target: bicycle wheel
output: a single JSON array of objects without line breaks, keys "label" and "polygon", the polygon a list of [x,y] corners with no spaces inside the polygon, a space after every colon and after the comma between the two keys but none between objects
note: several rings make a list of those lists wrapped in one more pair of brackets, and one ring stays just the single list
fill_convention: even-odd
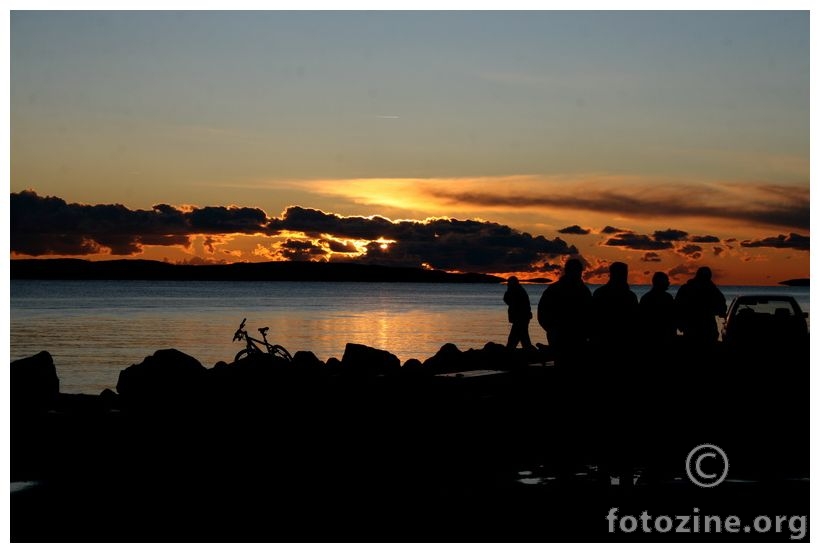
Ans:
[{"label": "bicycle wheel", "polygon": [[234,361],[237,362],[241,360],[242,359],[247,358],[250,354],[249,350],[245,349],[240,351],[235,355],[235,357]]},{"label": "bicycle wheel", "polygon": [[289,362],[292,362],[292,357],[288,351],[281,345],[276,344],[269,347],[269,353],[275,357],[278,357],[284,359]]}]

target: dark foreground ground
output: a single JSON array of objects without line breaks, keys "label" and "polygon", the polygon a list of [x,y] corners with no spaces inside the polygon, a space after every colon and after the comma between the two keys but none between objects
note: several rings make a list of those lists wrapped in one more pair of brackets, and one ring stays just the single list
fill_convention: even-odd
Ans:
[{"label": "dark foreground ground", "polygon": [[[809,422],[808,359],[722,353],[707,356],[679,355],[667,363],[633,370],[594,362],[565,375],[551,367],[532,365],[478,376],[418,375],[317,378],[292,373],[207,391],[181,400],[126,404],[121,396],[62,396],[49,412],[12,413],[12,482],[37,482],[11,495],[11,541],[238,541],[242,542],[387,541],[792,541],[809,539]],[[731,462],[726,481],[713,488],[699,488],[686,477],[686,457],[694,447],[707,443],[719,445]],[[735,530],[705,533],[705,516],[739,517]],[[707,474],[721,469],[707,458],[701,467]],[[634,486],[624,486],[628,473],[638,480]],[[644,511],[650,531],[641,531]]]}]

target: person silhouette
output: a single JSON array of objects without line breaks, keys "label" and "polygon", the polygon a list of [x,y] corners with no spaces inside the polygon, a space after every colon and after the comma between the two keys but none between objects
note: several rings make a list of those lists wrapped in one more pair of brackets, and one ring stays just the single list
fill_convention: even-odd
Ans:
[{"label": "person silhouette", "polygon": [[585,352],[589,331],[589,318],[592,298],[592,294],[582,279],[583,265],[579,259],[573,258],[566,262],[563,275],[556,282],[549,285],[540,298],[537,311],[537,318],[540,325],[546,332],[548,342],[554,354],[556,367],[566,368],[581,360]]},{"label": "person silhouette", "polygon": [[507,343],[508,349],[515,349],[519,341],[524,349],[533,349],[528,330],[529,323],[532,318],[532,312],[529,297],[526,291],[519,281],[517,277],[512,276],[507,279],[507,289],[503,297],[504,302],[508,305],[508,320],[512,324]]},{"label": "person silhouette", "polygon": [[678,325],[688,343],[698,346],[707,346],[716,344],[719,336],[716,317],[725,318],[727,309],[725,297],[712,280],[712,270],[705,266],[699,268],[694,277],[681,286],[675,298],[678,315]]},{"label": "person silhouette", "polygon": [[644,338],[649,347],[654,350],[660,350],[673,345],[677,334],[677,325],[675,311],[675,302],[673,296],[668,291],[670,284],[668,276],[663,272],[655,272],[652,278],[652,288],[642,296],[639,303],[640,319]]},{"label": "person silhouette", "polygon": [[[592,296],[592,329],[591,342],[597,371],[592,380],[591,395],[595,400],[592,409],[597,412],[598,421],[614,416],[627,420],[634,420],[640,410],[638,406],[639,395],[636,387],[638,376],[635,351],[639,305],[637,297],[628,285],[628,266],[621,262],[613,262],[609,268],[609,279],[607,283],[596,289]],[[602,449],[602,471],[610,476],[617,476],[622,487],[631,487],[633,483],[637,438],[636,433],[629,429],[613,433],[608,425],[599,425],[593,434]]]},{"label": "person silhouette", "polygon": [[[643,462],[642,482],[655,485],[663,479],[670,478],[671,456],[675,450],[671,443],[667,432],[669,421],[686,412],[686,406],[677,403],[688,395],[684,393],[679,373],[680,353],[677,348],[677,311],[674,298],[668,291],[670,284],[668,275],[663,272],[655,272],[652,278],[652,288],[641,297],[639,304],[642,351],[641,359],[636,365],[640,382],[645,392],[639,396],[641,409],[654,415],[646,418],[645,432],[657,438],[651,441],[637,441],[636,447]],[[660,394],[657,390],[676,390],[677,394]]]},{"label": "person silhouette", "polygon": [[609,279],[607,283],[596,289],[592,296],[592,334],[591,339],[599,349],[608,350],[626,351],[632,348],[635,339],[639,305],[637,297],[629,288],[628,279],[628,266],[621,262],[613,262],[609,268]]}]

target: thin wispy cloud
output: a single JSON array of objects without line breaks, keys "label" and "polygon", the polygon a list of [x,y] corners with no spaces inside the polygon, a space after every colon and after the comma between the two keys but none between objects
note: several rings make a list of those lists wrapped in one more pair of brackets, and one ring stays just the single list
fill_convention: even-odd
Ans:
[{"label": "thin wispy cloud", "polygon": [[[365,206],[422,210],[431,214],[470,213],[477,209],[508,212],[523,211],[552,215],[574,211],[641,220],[668,220],[676,218],[705,218],[730,224],[737,223],[783,230],[806,231],[809,227],[809,184],[745,183],[709,183],[668,181],[629,175],[555,176],[521,175],[423,179],[400,178],[331,180],[292,182],[292,186],[330,196],[341,197]],[[601,230],[603,234],[618,232],[619,228],[608,226]]]},{"label": "thin wispy cloud", "polygon": [[749,184],[742,187],[718,185],[680,184],[676,185],[618,187],[590,185],[583,187],[583,195],[567,186],[554,187],[544,186],[548,191],[542,193],[500,194],[479,189],[461,191],[443,188],[430,188],[426,191],[432,196],[443,201],[486,207],[505,207],[513,209],[556,209],[584,211],[646,219],[685,217],[698,217],[779,228],[809,229],[809,197],[808,186],[768,185]]}]

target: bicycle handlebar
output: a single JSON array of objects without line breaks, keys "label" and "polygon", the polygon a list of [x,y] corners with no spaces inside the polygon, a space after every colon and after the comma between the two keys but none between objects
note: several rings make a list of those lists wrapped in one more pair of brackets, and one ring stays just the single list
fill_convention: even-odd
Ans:
[{"label": "bicycle handlebar", "polygon": [[238,341],[242,339],[243,335],[243,330],[247,319],[243,318],[242,322],[240,323],[239,327],[235,333],[235,334],[232,341]]}]

